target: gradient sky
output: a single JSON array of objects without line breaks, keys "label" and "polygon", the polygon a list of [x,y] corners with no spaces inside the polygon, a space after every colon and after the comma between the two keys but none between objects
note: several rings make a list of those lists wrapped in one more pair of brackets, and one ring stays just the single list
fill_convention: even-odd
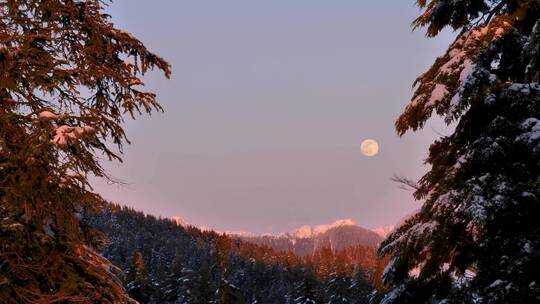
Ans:
[{"label": "gradient sky", "polygon": [[[411,84],[446,48],[454,34],[446,32],[436,39],[426,39],[422,30],[412,32],[409,25],[418,12],[413,1],[303,0],[229,0],[225,1],[175,0],[165,1],[117,0],[108,9],[116,26],[133,33],[153,51],[166,58],[173,66],[172,80],[166,80],[156,72],[145,77],[147,87],[155,92],[166,111],[126,123],[126,130],[133,144],[125,150],[124,164],[106,164],[109,173],[127,184],[114,186],[95,181],[96,189],[108,199],[160,216],[178,215],[195,225],[224,230],[277,233],[301,226],[327,223],[343,218],[351,218],[361,225],[370,228],[392,224],[419,207],[409,192],[400,189],[390,178],[395,174],[417,179],[427,170],[422,163],[427,154],[427,147],[439,134],[448,132],[440,121],[430,121],[422,132],[408,133],[399,139],[392,125],[412,95]],[[380,153],[372,159],[359,154],[359,143],[366,138],[375,138],[380,144]]]}]

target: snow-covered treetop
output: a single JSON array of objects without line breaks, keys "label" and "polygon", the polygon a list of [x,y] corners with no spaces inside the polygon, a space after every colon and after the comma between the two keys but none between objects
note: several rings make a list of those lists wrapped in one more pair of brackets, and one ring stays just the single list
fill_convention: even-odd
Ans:
[{"label": "snow-covered treetop", "polygon": [[[418,4],[424,9],[423,14],[412,24],[416,27],[427,27],[427,36],[434,36],[447,25],[461,32],[442,57],[437,58],[433,66],[416,80],[413,97],[396,123],[397,132],[401,135],[407,131],[420,129],[434,112],[445,118],[447,123],[458,122],[452,134],[442,137],[431,145],[426,163],[432,168],[419,180],[415,198],[425,200],[421,209],[398,226],[381,245],[378,255],[391,258],[382,277],[387,290],[382,292],[379,303],[487,303],[474,300],[478,297],[492,298],[495,290],[502,298],[488,303],[528,302],[540,299],[539,289],[529,287],[536,286],[537,271],[532,265],[538,264],[537,257],[530,256],[531,248],[538,248],[538,223],[535,211],[540,194],[538,186],[540,147],[540,55],[540,1],[530,0],[517,1],[507,0],[419,0]],[[520,228],[514,229],[515,223],[520,223]],[[456,295],[457,301],[447,300]]]},{"label": "snow-covered treetop", "polygon": [[475,20],[479,16],[489,11],[491,6],[499,6],[492,3],[497,2],[506,2],[504,1],[489,1],[490,5],[484,0],[418,0],[416,4],[425,10],[413,23],[413,28],[423,27],[427,27],[427,35],[431,37],[436,36],[444,27],[449,26],[456,30],[467,26],[471,24],[471,20]]},{"label": "snow-covered treetop", "polygon": [[467,85],[473,82],[476,65],[475,60],[480,51],[496,41],[513,28],[510,17],[502,14],[493,19],[488,24],[474,27],[460,34],[447,50],[444,56],[439,57],[429,70],[416,79],[414,83],[416,89],[412,99],[396,122],[396,129],[401,136],[409,129],[417,130],[422,127],[426,120],[430,118],[434,110],[440,115],[445,116],[447,124],[451,122],[467,107],[467,100],[462,99],[462,94]]},{"label": "snow-covered treetop", "polygon": [[[519,56],[520,54],[510,54],[516,49],[497,50],[496,44],[511,33],[523,38],[518,44],[525,45],[525,50],[528,55],[524,57],[524,67],[516,66],[512,69],[526,68],[528,74],[534,79],[538,79],[538,51],[536,43],[540,35],[536,22],[530,12],[535,10],[536,1],[484,0],[418,0],[418,5],[425,10],[413,23],[413,28],[426,27],[428,37],[434,36],[447,26],[460,31],[455,40],[444,55],[438,58],[429,70],[416,79],[414,83],[415,90],[412,99],[395,124],[398,134],[402,135],[409,129],[416,130],[423,127],[434,111],[445,118],[446,122],[450,123],[458,118],[469,105],[472,100],[467,95],[467,86],[485,77],[496,84],[504,83],[508,81],[522,81],[512,77],[516,70],[495,73],[501,60],[507,60],[506,56]],[[482,52],[491,52],[490,62],[486,62],[486,58],[481,58]],[[483,61],[482,67],[478,66],[479,61]]]}]

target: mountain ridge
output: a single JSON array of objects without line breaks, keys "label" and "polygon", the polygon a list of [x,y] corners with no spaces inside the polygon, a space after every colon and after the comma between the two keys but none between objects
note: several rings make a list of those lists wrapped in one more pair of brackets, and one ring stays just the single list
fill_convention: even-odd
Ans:
[{"label": "mountain ridge", "polygon": [[102,256],[121,269],[118,276],[129,295],[141,303],[217,303],[221,292],[245,299],[247,303],[261,303],[276,304],[287,303],[308,291],[316,293],[325,299],[325,303],[335,295],[335,291],[325,288],[331,281],[338,280],[353,293],[346,295],[349,304],[366,304],[373,289],[372,282],[374,273],[379,264],[375,249],[361,246],[349,247],[338,252],[332,252],[326,248],[316,251],[312,255],[303,257],[296,256],[290,252],[278,252],[270,248],[232,238],[225,234],[188,225],[180,218],[165,218],[157,217],[117,204],[108,204],[98,213],[86,213],[82,215],[89,225],[101,231],[107,240],[103,245]]},{"label": "mountain ridge", "polygon": [[358,245],[370,248],[377,248],[383,239],[378,233],[369,229],[360,226],[350,219],[342,219],[329,224],[311,226],[305,225],[294,230],[276,235],[229,234],[229,236],[248,242],[269,247],[277,251],[286,252],[291,252],[298,256],[307,256],[320,249],[328,247],[334,251],[337,251],[349,247]]},{"label": "mountain ridge", "polygon": [[286,232],[276,233],[256,233],[245,231],[229,231],[231,230],[222,231],[206,226],[197,226],[191,224],[181,216],[176,215],[169,218],[179,225],[184,227],[188,227],[190,226],[198,228],[204,231],[214,231],[218,233],[224,233],[231,236],[248,237],[279,237],[302,238],[309,238],[323,233],[330,229],[342,226],[357,226],[370,231],[374,232],[383,238],[384,238],[397,226],[393,224],[370,229],[359,225],[354,220],[349,218],[339,219],[329,224],[308,225],[304,225]]}]

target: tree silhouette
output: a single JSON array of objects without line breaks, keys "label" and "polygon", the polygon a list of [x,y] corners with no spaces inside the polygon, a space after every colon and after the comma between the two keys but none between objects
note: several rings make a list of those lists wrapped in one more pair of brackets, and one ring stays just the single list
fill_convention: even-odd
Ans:
[{"label": "tree silhouette", "polygon": [[121,160],[122,144],[129,143],[122,127],[125,113],[133,118],[140,113],[162,110],[153,93],[143,91],[140,77],[150,69],[157,68],[169,77],[171,68],[164,60],[148,51],[144,45],[130,34],[114,27],[108,15],[103,13],[104,1],[94,0],[20,0],[0,2],[0,257],[0,302],[10,303],[95,302],[131,302],[111,272],[114,268],[105,259],[96,254],[103,240],[100,234],[88,226],[79,214],[100,209],[103,199],[93,192],[88,182],[88,177],[108,178],[100,163],[101,155],[113,160]]},{"label": "tree silhouette", "polygon": [[398,134],[421,128],[434,111],[445,118],[447,123],[457,122],[454,134],[443,137],[431,145],[427,162],[433,167],[419,182],[415,197],[426,201],[420,211],[409,218],[382,243],[379,254],[391,257],[382,277],[387,289],[379,288],[380,294],[375,298],[384,303],[539,303],[540,291],[537,278],[540,271],[540,223],[537,218],[540,211],[540,190],[538,186],[540,171],[540,92],[539,80],[540,6],[539,1],[424,0],[418,2],[425,12],[414,22],[414,26],[426,26],[428,36],[434,36],[447,26],[461,31],[444,55],[438,58],[430,69],[415,81],[416,89],[412,100],[396,123]]}]

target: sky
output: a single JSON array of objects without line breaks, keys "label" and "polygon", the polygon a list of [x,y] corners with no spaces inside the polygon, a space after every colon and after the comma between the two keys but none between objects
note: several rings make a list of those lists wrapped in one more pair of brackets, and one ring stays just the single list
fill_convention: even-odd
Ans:
[{"label": "sky", "polygon": [[[152,51],[165,58],[172,65],[173,75],[168,81],[159,73],[150,73],[144,79],[148,89],[155,92],[166,111],[126,122],[125,127],[132,144],[125,148],[124,163],[105,163],[107,172],[122,183],[117,185],[94,180],[95,189],[108,199],[160,217],[180,216],[192,225],[209,227],[222,231],[246,231],[256,233],[280,233],[300,226],[321,224],[349,218],[368,228],[390,225],[419,208],[422,202],[415,202],[410,191],[403,190],[390,179],[395,175],[418,179],[428,169],[423,163],[430,143],[449,129],[439,120],[430,120],[422,131],[399,137],[394,130],[394,122],[410,99],[414,79],[428,68],[437,56],[442,54],[455,35],[448,30],[436,39],[426,39],[423,30],[412,31],[409,24],[420,13],[413,1],[301,0],[275,0],[269,1],[235,0],[220,1],[170,0],[166,1],[118,0],[106,9],[116,26],[132,33]],[[378,141],[381,150],[375,157],[365,157],[359,151],[359,144],[368,137]]]}]

